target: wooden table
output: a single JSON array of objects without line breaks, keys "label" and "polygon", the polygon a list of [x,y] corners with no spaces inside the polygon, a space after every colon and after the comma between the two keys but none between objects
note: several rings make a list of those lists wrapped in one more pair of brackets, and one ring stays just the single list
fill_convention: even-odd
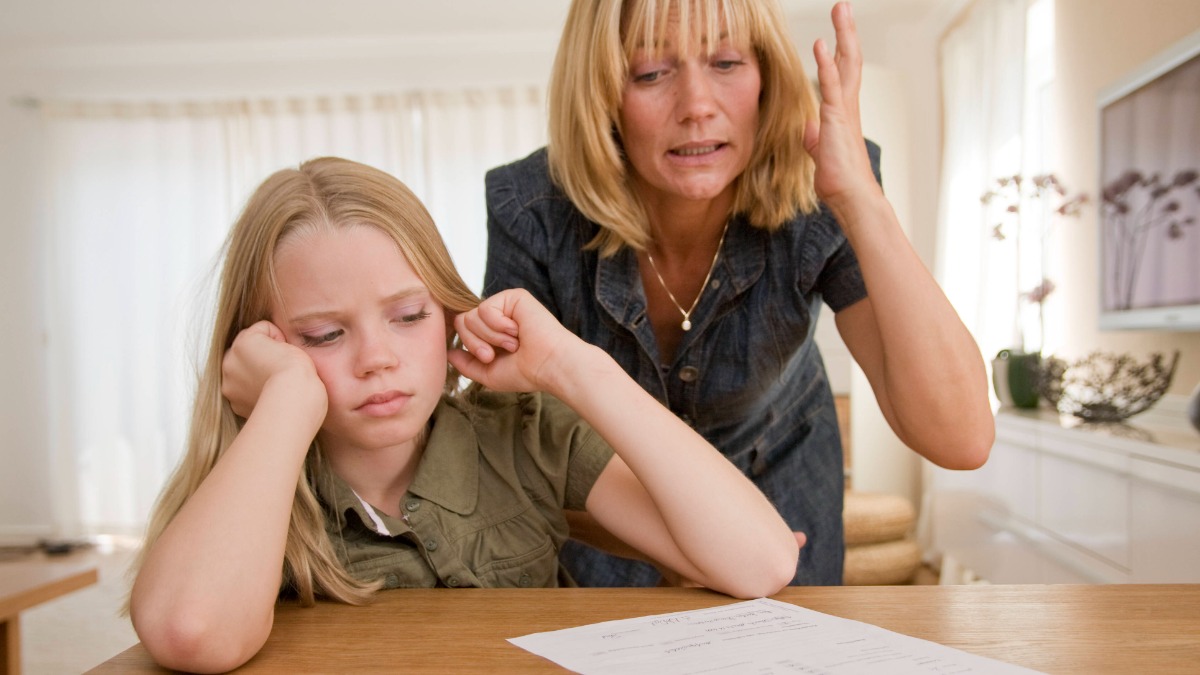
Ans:
[{"label": "wooden table", "polygon": [[77,563],[39,562],[0,562],[0,634],[0,675],[21,673],[21,640],[19,613],[34,606],[97,582],[99,576],[95,567]]},{"label": "wooden table", "polygon": [[[804,587],[787,588],[773,598],[825,613],[870,623],[889,630],[1050,673],[1200,673],[1200,585],[982,586]],[[735,600],[701,589],[656,589],[398,590],[381,592],[373,605],[359,608],[323,602],[312,608],[280,606],[272,633],[262,651],[241,669],[246,672],[287,673],[321,672],[500,673],[564,672],[558,666],[508,643],[506,638],[597,622],[722,605]],[[93,673],[162,673],[139,643],[95,669]]]}]

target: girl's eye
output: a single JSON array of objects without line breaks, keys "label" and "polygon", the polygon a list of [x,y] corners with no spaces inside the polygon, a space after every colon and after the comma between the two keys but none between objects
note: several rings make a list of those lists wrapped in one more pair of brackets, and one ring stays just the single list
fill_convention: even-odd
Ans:
[{"label": "girl's eye", "polygon": [[303,345],[307,347],[319,347],[331,343],[343,335],[344,331],[340,329],[335,330],[315,335],[301,335]]},{"label": "girl's eye", "polygon": [[429,317],[430,313],[423,309],[415,313],[404,313],[399,316],[397,320],[404,325],[414,324]]}]

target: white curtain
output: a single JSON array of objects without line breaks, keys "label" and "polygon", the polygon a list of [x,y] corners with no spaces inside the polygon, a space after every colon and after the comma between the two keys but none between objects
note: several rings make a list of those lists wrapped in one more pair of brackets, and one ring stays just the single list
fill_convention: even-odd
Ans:
[{"label": "white curtain", "polygon": [[1022,126],[1025,98],[1024,91],[1026,0],[977,0],[959,24],[946,33],[940,48],[944,130],[938,229],[938,278],[953,305],[975,337],[986,359],[1013,344],[1019,280],[1015,278],[1011,247],[997,246],[991,238],[991,225],[979,200],[996,177],[1021,173],[1023,165]]},{"label": "white curtain", "polygon": [[481,290],[486,243],[483,174],[488,168],[524,156],[544,143],[543,93],[536,87],[486,91],[384,94],[191,103],[111,104],[45,102],[40,106],[46,147],[42,223],[46,246],[52,463],[56,525],[63,533],[140,533],[157,493],[183,450],[196,371],[207,332],[220,245],[249,193],[271,172],[319,155],[336,155],[366,163],[398,176],[428,205],[465,280],[477,291]]}]

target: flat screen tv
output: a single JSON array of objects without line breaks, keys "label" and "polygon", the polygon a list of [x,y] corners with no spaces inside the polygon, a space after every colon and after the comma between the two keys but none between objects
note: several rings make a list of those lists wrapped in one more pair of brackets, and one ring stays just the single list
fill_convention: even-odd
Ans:
[{"label": "flat screen tv", "polygon": [[1200,330],[1200,31],[1144,64],[1139,70],[1102,93],[1098,100],[1100,184],[1098,205],[1100,230],[1100,329]]}]

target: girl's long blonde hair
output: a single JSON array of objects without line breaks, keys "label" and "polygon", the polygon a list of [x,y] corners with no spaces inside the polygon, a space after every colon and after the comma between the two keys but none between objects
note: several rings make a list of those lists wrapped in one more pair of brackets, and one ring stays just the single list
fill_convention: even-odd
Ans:
[{"label": "girl's long blonde hair", "polygon": [[[278,295],[275,279],[274,254],[280,242],[296,231],[369,225],[388,233],[449,317],[475,307],[479,301],[460,277],[429,213],[418,199],[401,181],[379,170],[349,160],[326,157],[305,162],[296,169],[284,169],[267,178],[253,194],[225,242],[217,308],[207,358],[198,381],[186,453],[158,499],[141,553],[132,570],[136,572],[148,551],[226,451],[244,423],[221,393],[221,361],[240,331],[268,317]],[[315,482],[327,479],[328,472],[314,443],[296,487],[285,551],[282,590],[295,591],[303,604],[312,604],[317,596],[354,604],[365,603],[379,584],[356,580],[344,569],[326,532],[326,516],[315,489]],[[446,392],[454,391],[459,375],[447,364]]]},{"label": "girl's long blonde hair", "polygon": [[[651,237],[646,212],[632,189],[631,169],[621,148],[620,110],[632,52],[638,45],[663,44],[667,30],[677,24],[681,43],[686,44],[691,31],[701,36],[716,36],[723,28],[734,41],[747,40],[757,56],[762,77],[759,124],[750,164],[736,183],[733,212],[745,214],[752,225],[774,231],[798,212],[810,213],[818,207],[813,184],[814,162],[802,144],[806,122],[818,115],[817,99],[787,32],[787,24],[776,0],[573,0],[558,49],[549,87],[549,163],[552,179],[583,214],[602,228],[590,245],[606,257],[626,246],[642,251]],[[678,24],[670,23],[670,10],[677,9]],[[707,40],[711,49],[717,40]]]}]

